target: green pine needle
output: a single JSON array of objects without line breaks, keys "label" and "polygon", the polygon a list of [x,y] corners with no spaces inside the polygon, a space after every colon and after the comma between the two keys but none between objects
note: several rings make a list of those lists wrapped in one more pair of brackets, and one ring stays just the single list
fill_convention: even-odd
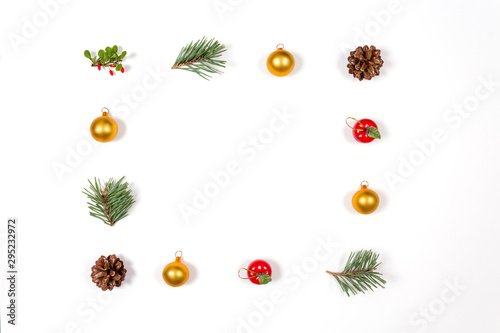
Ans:
[{"label": "green pine needle", "polygon": [[131,190],[128,183],[123,181],[124,177],[116,182],[112,177],[103,185],[100,180],[95,178],[93,184],[89,179],[90,189],[84,189],[82,192],[91,200],[88,202],[89,214],[92,216],[101,220],[106,224],[112,226],[117,222],[127,216],[129,210],[135,201],[131,194]]},{"label": "green pine needle", "polygon": [[201,77],[207,80],[212,77],[208,74],[220,74],[224,73],[217,67],[225,68],[226,61],[214,59],[221,56],[224,51],[226,51],[225,45],[220,43],[213,38],[209,40],[204,37],[195,43],[192,42],[188,45],[182,48],[172,68],[173,69],[181,69],[196,73]]},{"label": "green pine needle", "polygon": [[376,271],[380,263],[377,262],[379,255],[369,250],[362,250],[356,253],[354,251],[350,255],[343,271],[339,273],[335,273],[328,271],[325,272],[334,276],[343,291],[349,296],[351,292],[354,296],[359,292],[363,293],[369,289],[373,291],[373,289],[378,287],[385,288],[383,285],[387,282],[381,278],[382,274]]}]

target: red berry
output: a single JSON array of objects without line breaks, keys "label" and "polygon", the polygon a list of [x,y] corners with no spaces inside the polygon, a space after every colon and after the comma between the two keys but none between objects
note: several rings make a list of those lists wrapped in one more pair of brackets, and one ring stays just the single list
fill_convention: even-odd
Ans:
[{"label": "red berry", "polygon": [[121,68],[121,73],[124,73],[124,67]]},{"label": "red berry", "polygon": [[261,283],[259,280],[259,276],[266,275],[270,277],[271,277],[272,273],[272,270],[270,265],[266,261],[258,259],[259,260],[255,260],[249,264],[247,272],[247,276],[252,283],[260,285]]},{"label": "red berry", "polygon": [[110,67],[116,67],[116,65],[110,65]]},{"label": "red berry", "polygon": [[101,69],[101,65],[99,63],[98,66],[97,65],[99,72]]},{"label": "red berry", "polygon": [[114,74],[112,70],[109,71],[109,72],[112,77]]},{"label": "red berry", "polygon": [[366,143],[372,142],[375,138],[373,137],[368,136],[369,131],[368,131],[370,127],[378,128],[375,122],[369,119],[361,119],[355,123],[353,127],[352,133],[357,142]]}]

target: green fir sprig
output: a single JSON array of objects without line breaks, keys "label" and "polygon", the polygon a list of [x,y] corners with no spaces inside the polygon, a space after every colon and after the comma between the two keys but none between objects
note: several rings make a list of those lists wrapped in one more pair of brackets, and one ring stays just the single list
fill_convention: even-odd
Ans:
[{"label": "green fir sprig", "polygon": [[379,254],[374,253],[370,250],[362,250],[358,252],[352,252],[349,257],[343,272],[337,273],[326,271],[330,275],[334,276],[342,289],[349,297],[351,292],[354,296],[359,292],[363,293],[369,289],[373,291],[373,288],[379,288],[377,287],[386,288],[382,285],[386,284],[385,280],[381,278],[382,274],[375,271],[381,263],[378,263]]},{"label": "green fir sprig", "polygon": [[102,184],[100,179],[95,178],[93,184],[89,179],[90,189],[84,189],[83,192],[91,200],[88,202],[89,214],[92,216],[101,220],[106,224],[112,226],[117,222],[127,216],[129,210],[135,201],[131,193],[128,182],[123,182],[124,177],[117,181],[111,178],[103,184]]},{"label": "green fir sprig", "polygon": [[220,74],[224,73],[217,67],[225,68],[226,61],[222,60],[218,60],[214,59],[221,56],[224,51],[226,51],[225,45],[220,43],[213,38],[209,40],[204,37],[203,38],[194,43],[192,42],[181,49],[181,50],[174,64],[170,69],[181,69],[196,73],[201,77],[207,80],[211,78],[210,74]]},{"label": "green fir sprig", "polygon": [[[121,63],[126,55],[127,55],[127,51],[122,51],[121,54],[118,54],[118,48],[116,44],[112,47],[107,46],[104,50],[100,49],[95,56],[92,56],[89,50],[84,50],[84,56],[92,61],[91,67],[97,67],[100,71],[102,67],[110,68],[115,68],[115,70],[124,73],[124,68]],[[113,71],[110,69],[110,74],[112,75]]]}]

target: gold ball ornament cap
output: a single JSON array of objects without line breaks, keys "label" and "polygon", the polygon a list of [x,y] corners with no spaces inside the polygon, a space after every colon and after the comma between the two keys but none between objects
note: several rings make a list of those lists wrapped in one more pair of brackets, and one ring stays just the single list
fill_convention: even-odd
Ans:
[{"label": "gold ball ornament cap", "polygon": [[103,107],[102,112],[102,116],[95,119],[92,123],[90,127],[90,131],[92,136],[96,141],[104,143],[112,140],[116,137],[118,130],[118,126],[115,120],[108,116],[109,109]]},{"label": "gold ball ornament cap", "polygon": [[294,68],[295,62],[293,55],[289,52],[284,49],[284,44],[277,44],[277,50],[270,54],[267,60],[267,67],[270,73],[276,76],[281,77],[288,75]]},{"label": "gold ball ornament cap", "polygon": [[[177,287],[181,286],[187,282],[189,278],[189,271],[186,265],[181,263],[182,251],[177,251],[175,255],[175,261],[168,264],[165,267],[162,274],[164,280],[168,285],[173,287]],[[181,253],[178,257],[177,253]]]},{"label": "gold ball ornament cap", "polygon": [[379,204],[379,197],[375,191],[368,189],[368,182],[364,180],[361,184],[361,189],[355,193],[352,199],[352,204],[355,210],[362,214],[370,214],[374,212],[377,208]]}]

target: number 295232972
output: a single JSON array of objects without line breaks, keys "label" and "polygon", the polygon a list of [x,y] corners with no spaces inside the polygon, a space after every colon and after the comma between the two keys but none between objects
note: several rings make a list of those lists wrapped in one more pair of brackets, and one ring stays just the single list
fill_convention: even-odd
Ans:
[{"label": "number 295232972", "polygon": [[12,219],[9,219],[8,222],[7,249],[8,269],[11,270],[15,270],[16,268],[16,225],[15,227],[16,220]]}]

